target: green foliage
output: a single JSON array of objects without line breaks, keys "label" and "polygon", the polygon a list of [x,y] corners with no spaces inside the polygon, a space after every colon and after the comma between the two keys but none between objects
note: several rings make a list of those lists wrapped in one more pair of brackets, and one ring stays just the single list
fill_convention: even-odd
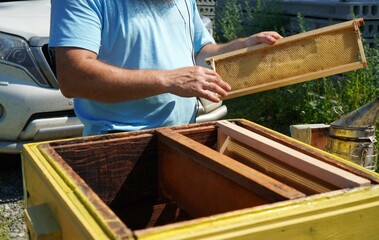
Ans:
[{"label": "green foliage", "polygon": [[[298,84],[255,94],[225,101],[228,108],[228,114],[225,118],[244,118],[283,133],[289,134],[289,126],[294,124],[323,123],[327,124],[339,119],[341,115],[346,114],[375,99],[379,93],[378,80],[379,50],[365,46],[365,51],[368,64],[367,68],[353,71],[343,74]],[[239,5],[237,0],[222,0],[228,8],[224,8],[216,16],[216,39],[226,41],[262,31],[273,30],[280,32],[284,37],[286,33],[294,33],[286,29],[287,23],[285,17],[281,16],[281,1],[277,0],[267,1],[258,1],[256,6],[252,8],[248,5],[249,1],[245,1],[244,6]],[[297,19],[301,31],[308,31],[306,21],[302,15],[298,14]],[[243,26],[238,26],[244,22],[248,22]]]},{"label": "green foliage", "polygon": [[[337,76],[330,77],[301,85],[305,87],[314,85],[309,90],[307,97],[304,101],[303,108],[304,114],[300,120],[304,123],[330,123],[335,120],[337,120],[340,116],[348,113],[375,99],[378,95],[379,91],[379,80],[377,76],[378,70],[379,58],[378,60],[379,53],[378,49],[365,46],[365,52],[368,64],[367,68],[356,70]],[[316,84],[320,88],[314,88]]]},{"label": "green foliage", "polygon": [[0,239],[5,239],[3,240],[10,239],[11,239],[9,235],[10,235],[9,228],[10,224],[11,226],[11,222],[10,220],[3,217],[4,215],[4,210],[2,206],[0,204]]},{"label": "green foliage", "polygon": [[246,11],[245,15],[246,20],[245,27],[245,34],[249,35],[263,31],[273,30],[285,35],[284,26],[288,23],[288,19],[282,14],[281,0],[277,0],[265,1],[258,0],[256,7],[252,8],[250,5],[250,1],[245,0],[244,4],[244,8]]},{"label": "green foliage", "polygon": [[242,21],[242,11],[241,7],[236,0],[231,0],[229,1],[223,1],[224,5],[223,9],[218,12],[217,16],[221,16],[216,18],[216,25],[218,30],[217,35],[217,42],[226,42],[236,38],[244,35],[243,32],[244,31]]},{"label": "green foliage", "polygon": [[257,2],[257,6],[253,8],[250,5],[250,1],[245,0],[242,6],[238,2],[237,0],[219,0],[218,5],[222,7],[217,8],[216,21],[216,37],[217,42],[226,42],[236,38],[246,36],[263,31],[273,30],[285,35],[284,26],[288,20],[281,14],[281,1],[279,0],[264,1],[258,0]]},{"label": "green foliage", "polygon": [[297,16],[297,20],[301,29],[301,32],[305,32],[309,29],[306,26],[306,22],[304,18],[301,13],[298,13]]}]

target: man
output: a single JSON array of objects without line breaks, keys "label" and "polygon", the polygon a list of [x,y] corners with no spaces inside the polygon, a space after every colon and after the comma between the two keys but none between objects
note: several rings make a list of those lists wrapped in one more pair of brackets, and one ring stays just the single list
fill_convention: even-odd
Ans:
[{"label": "man", "polygon": [[55,47],[56,53],[57,75],[61,91],[66,97],[74,98],[74,110],[85,126],[84,135],[102,134],[112,131],[129,131],[159,127],[185,124],[194,122],[196,114],[196,96],[217,102],[230,91],[230,86],[222,80],[217,73],[206,67],[205,58],[230,51],[262,43],[272,44],[282,36],[275,32],[264,32],[245,38],[238,39],[226,44],[216,44],[204,26],[198,13],[195,0],[52,0],[50,46]]}]

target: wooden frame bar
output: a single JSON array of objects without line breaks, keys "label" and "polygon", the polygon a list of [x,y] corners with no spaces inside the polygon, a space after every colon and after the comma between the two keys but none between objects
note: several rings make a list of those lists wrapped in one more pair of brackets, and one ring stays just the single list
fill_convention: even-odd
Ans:
[{"label": "wooden frame bar", "polygon": [[248,207],[255,206],[277,201],[293,199],[304,197],[305,194],[240,163],[181,134],[169,129],[157,129],[158,141],[159,183],[163,196],[176,202],[179,207],[187,212],[194,217],[200,217]]},{"label": "wooden frame bar", "polygon": [[[244,143],[254,149],[258,149],[262,152],[266,152],[276,159],[281,161],[289,165],[300,169],[314,176],[341,188],[347,188],[370,185],[370,180],[363,178],[341,169],[316,159],[286,146],[236,125],[227,121],[218,121],[216,124],[222,133],[236,140]],[[219,149],[223,149],[222,143],[220,143]]]},{"label": "wooden frame bar", "polygon": [[[261,44],[250,47],[237,50],[207,58],[206,61],[208,62],[215,61],[223,59],[237,55],[247,53],[252,51],[269,47],[272,47],[289,43],[296,41],[300,38],[304,38],[313,37],[327,32],[331,32],[343,29],[350,28],[354,29],[359,35],[359,26],[364,25],[364,20],[361,18],[353,20],[344,22],[326,27],[313,30],[287,37],[281,39],[276,42],[274,46],[266,44]],[[357,40],[361,36],[357,35]],[[360,42],[362,41],[357,41]]]},{"label": "wooden frame bar", "polygon": [[[232,86],[232,89],[224,99],[228,99],[281,87],[311,80],[367,67],[366,59],[360,35],[359,26],[363,25],[365,21],[361,18],[298,34],[280,39],[273,45],[262,44],[255,46],[234,51],[207,58],[206,60],[221,77]],[[332,43],[336,46],[346,45],[354,51],[358,53],[356,59],[354,58],[347,62],[339,62],[329,58],[321,53],[314,53],[311,59],[305,60],[301,63],[302,59],[293,59],[294,64],[285,68],[294,69],[293,74],[280,74],[280,77],[275,75],[266,77],[264,83],[262,75],[256,82],[256,77],[260,71],[258,67],[260,65],[264,66],[269,63],[269,60],[261,60],[239,68],[238,65],[238,59],[249,55],[255,57],[260,54],[269,52],[275,60],[280,48],[292,46],[306,47],[310,39],[333,34],[341,34],[341,31],[345,31],[343,35],[350,41],[346,43],[341,40],[337,43]],[[306,65],[311,62],[315,62],[323,57],[325,58],[320,61],[327,62],[337,62],[327,66],[318,66]],[[280,71],[283,70],[283,66],[277,66],[277,62],[273,62],[273,66],[268,68],[270,72]],[[235,67],[221,67],[219,66],[231,63],[238,69],[230,70]],[[294,71],[300,66],[304,67],[301,72]],[[339,51],[346,51],[346,48],[338,50]],[[328,45],[332,44],[324,41]],[[223,70],[219,69],[226,68]]]},{"label": "wooden frame bar", "polygon": [[343,159],[339,158],[339,162],[335,160],[336,156],[332,154],[309,146],[309,145],[301,143],[297,140],[293,138],[287,136],[283,134],[278,134],[277,132],[254,123],[242,120],[235,120],[234,123],[248,130],[256,133],[279,143],[286,146],[315,158],[319,160],[357,175],[370,180],[373,185],[379,183],[379,178],[377,174],[372,174],[372,171],[351,162]]}]

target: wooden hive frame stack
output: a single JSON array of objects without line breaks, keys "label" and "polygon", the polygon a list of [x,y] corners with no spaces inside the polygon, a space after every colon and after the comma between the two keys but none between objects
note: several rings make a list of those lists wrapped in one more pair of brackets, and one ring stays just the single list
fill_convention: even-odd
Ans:
[{"label": "wooden hive frame stack", "polygon": [[286,200],[291,200],[301,198],[315,194],[325,193],[340,189],[346,189],[372,185],[370,180],[313,157],[233,123],[226,120],[216,121],[217,135],[216,149],[210,148],[174,130],[167,128],[157,129],[158,141],[159,183],[162,196],[173,201],[190,215],[194,217],[202,217],[234,210]]},{"label": "wooden hive frame stack", "polygon": [[308,195],[328,192],[339,189],[357,187],[371,184],[368,180],[319,160],[296,150],[239,126],[230,122],[222,120],[217,122],[218,130],[218,151],[268,175]]}]

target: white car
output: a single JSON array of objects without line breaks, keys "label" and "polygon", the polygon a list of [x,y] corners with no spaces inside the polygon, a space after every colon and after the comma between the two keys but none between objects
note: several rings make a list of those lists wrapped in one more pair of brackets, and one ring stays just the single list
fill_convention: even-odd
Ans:
[{"label": "white car", "polygon": [[64,97],[59,90],[57,81],[54,75],[54,57],[48,46],[50,7],[50,0],[40,0],[36,1],[9,1],[0,3],[0,153],[19,153],[23,143],[29,142],[80,136],[82,132],[83,126],[74,113],[72,100]]},{"label": "white car", "polygon": [[[60,92],[55,75],[55,64],[54,53],[48,46],[50,14],[50,0],[37,0],[21,1],[0,1],[0,153],[19,153],[23,144],[27,142],[50,140],[81,136],[83,127],[73,110],[73,101],[64,97]],[[199,115],[196,121],[201,122],[219,119],[225,115],[227,111],[224,105],[211,103],[200,99],[199,104]]]}]

